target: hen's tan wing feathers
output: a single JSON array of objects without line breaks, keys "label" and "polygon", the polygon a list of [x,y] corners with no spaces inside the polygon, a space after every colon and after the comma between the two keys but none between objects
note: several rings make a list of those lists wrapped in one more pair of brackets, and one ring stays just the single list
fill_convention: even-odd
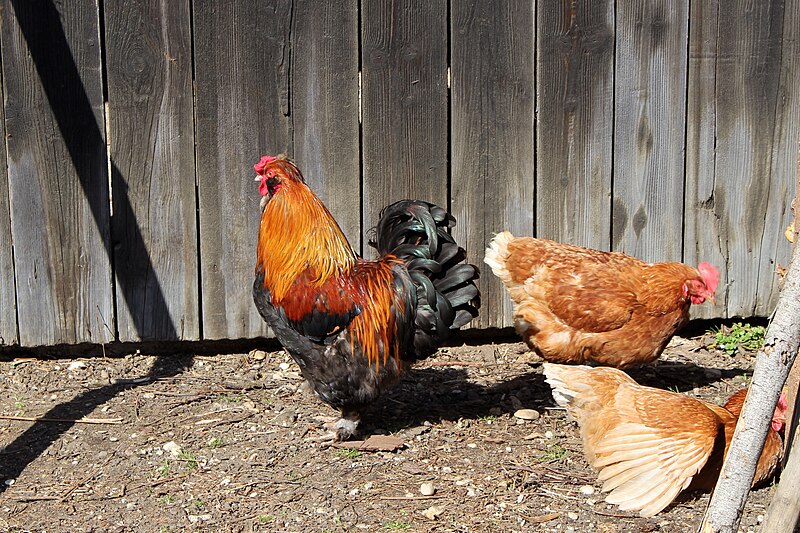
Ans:
[{"label": "hen's tan wing feathers", "polygon": [[652,516],[667,506],[705,465],[712,450],[718,429],[723,425],[721,419],[702,402],[661,390],[640,386],[619,370],[608,368],[591,368],[583,366],[566,366],[544,363],[548,383],[552,386],[555,400],[567,409],[580,424],[584,447],[593,467],[599,471],[598,478],[604,482],[602,490],[610,492],[606,500],[625,510],[638,510],[642,516]]}]

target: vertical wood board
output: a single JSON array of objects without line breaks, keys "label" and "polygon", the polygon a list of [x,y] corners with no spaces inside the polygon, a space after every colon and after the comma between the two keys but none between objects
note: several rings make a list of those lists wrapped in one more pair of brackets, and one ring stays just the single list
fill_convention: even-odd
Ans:
[{"label": "vertical wood board", "polygon": [[[792,102],[793,95],[778,99],[779,86],[792,78],[791,67],[781,75],[782,40],[784,31],[782,2],[763,3],[735,2],[722,9],[709,5],[696,7],[691,47],[693,57],[689,89],[690,114],[687,135],[687,223],[685,255],[687,262],[709,261],[721,268],[721,288],[717,295],[719,309],[697,308],[692,316],[746,316],[769,314],[776,301],[775,259],[788,257],[788,242],[780,250],[783,228],[790,217],[788,210],[794,181],[794,163],[775,164],[785,155],[785,161],[792,161],[793,155],[776,152],[776,141],[785,148],[790,138],[797,139],[796,126],[786,124],[798,112],[783,104]],[[787,68],[795,60],[785,57]]]},{"label": "vertical wood board", "polygon": [[549,0],[538,4],[537,29],[537,189],[537,236],[608,251],[610,247],[611,186],[614,106],[614,1]]},{"label": "vertical wood board", "polygon": [[114,339],[114,323],[109,235],[109,199],[106,168],[103,103],[97,5],[93,0],[75,1],[57,11],[54,3],[5,0],[2,4],[2,49],[4,72],[6,144],[8,151],[8,171],[12,237],[14,249],[20,345],[27,346],[88,342],[107,342]]},{"label": "vertical wood board", "polygon": [[123,341],[154,340],[194,340],[199,338],[198,275],[192,85],[192,63],[188,1],[148,0],[108,0],[105,5],[110,136],[114,217],[115,263],[117,282],[119,338]]},{"label": "vertical wood board", "polygon": [[771,183],[767,202],[768,210],[765,221],[764,236],[761,242],[759,262],[761,266],[754,309],[754,315],[769,315],[777,305],[779,290],[778,276],[770,274],[788,266],[792,249],[784,235],[785,229],[794,218],[791,208],[792,201],[797,195],[798,156],[800,146],[800,0],[784,0],[783,9],[780,74],[777,88],[774,132],[772,142],[772,164],[769,178]]},{"label": "vertical wood board", "polygon": [[429,201],[447,208],[448,107],[447,90],[447,2],[443,0],[376,0],[362,2],[362,84],[363,232],[376,225],[380,210],[393,201],[409,198]]},{"label": "vertical wood board", "polygon": [[654,0],[638,0],[617,4],[613,197],[612,206],[612,248],[649,261],[680,261],[682,257],[684,162],[688,22],[688,0],[665,3]]},{"label": "vertical wood board", "polygon": [[465,1],[452,3],[452,210],[458,222],[454,232],[457,241],[467,249],[468,260],[478,265],[482,273],[479,285],[482,295],[482,307],[479,317],[471,324],[478,327],[504,327],[512,324],[511,302],[502,284],[483,262],[485,248],[495,233],[507,229],[519,236],[534,235],[534,127],[535,98],[534,71],[534,14],[531,2],[514,1],[495,4]]},{"label": "vertical wood board", "polygon": [[295,3],[293,19],[291,77],[294,155],[309,185],[328,207],[356,250],[361,248],[360,207],[360,165],[358,61],[359,55],[358,0],[331,3],[308,0],[300,0]]},{"label": "vertical wood board", "polygon": [[[0,104],[0,159],[0,346],[19,344],[17,325],[16,296],[12,244],[10,211],[9,206],[9,184],[6,153],[5,115],[4,106]],[[4,102],[4,90],[0,86],[0,102]],[[0,33],[0,40],[4,35]]]},{"label": "vertical wood board", "polygon": [[292,3],[287,1],[253,3],[243,0],[221,4],[204,0],[194,4],[198,187],[200,213],[200,253],[203,307],[204,337],[208,339],[266,336],[269,330],[255,308],[252,295],[257,237],[260,220],[259,195],[253,166],[262,155],[292,154],[290,79],[291,51]]}]

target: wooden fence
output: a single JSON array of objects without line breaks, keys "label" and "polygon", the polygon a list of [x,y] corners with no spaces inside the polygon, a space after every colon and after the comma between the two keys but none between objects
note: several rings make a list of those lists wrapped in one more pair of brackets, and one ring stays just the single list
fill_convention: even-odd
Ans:
[{"label": "wooden fence", "polygon": [[[698,316],[767,315],[777,299],[776,268],[788,260],[789,246],[782,234],[790,216],[800,123],[800,0],[721,1],[657,0],[393,0],[225,0],[0,0],[2,67],[0,178],[0,344],[40,345],[139,340],[248,338],[267,334],[250,298],[259,202],[251,165],[263,154],[291,154],[359,249],[381,206],[401,197],[418,197],[448,206],[459,221],[454,233],[476,263],[493,233],[501,229],[634,254],[649,260],[709,261],[722,267],[722,283],[716,307],[700,307]],[[484,268],[482,314],[475,327],[508,325],[511,310],[500,284]]]}]

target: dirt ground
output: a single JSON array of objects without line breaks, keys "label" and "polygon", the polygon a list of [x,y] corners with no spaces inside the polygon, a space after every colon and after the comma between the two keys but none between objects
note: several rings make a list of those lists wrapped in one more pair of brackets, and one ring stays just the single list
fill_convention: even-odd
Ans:
[{"label": "dirt ground", "polygon": [[[323,434],[319,417],[335,413],[304,389],[297,367],[283,351],[195,356],[152,356],[138,353],[120,357],[54,358],[6,358],[0,362],[0,415],[48,418],[36,422],[0,419],[0,530],[61,532],[184,531],[500,531],[607,532],[694,531],[709,499],[707,493],[685,496],[654,518],[640,518],[606,504],[583,455],[576,425],[553,402],[537,357],[528,354],[520,342],[450,346],[420,364],[368,412],[362,426],[366,433],[394,435],[405,443],[399,450],[370,452],[323,447],[308,440]],[[630,371],[638,381],[719,402],[746,383],[754,362],[754,353],[729,355],[710,346],[710,334],[674,339],[659,364]],[[752,492],[742,522],[742,531],[757,531],[775,486]],[[535,410],[533,421],[514,417],[523,408]],[[102,424],[62,422],[82,417]]]}]

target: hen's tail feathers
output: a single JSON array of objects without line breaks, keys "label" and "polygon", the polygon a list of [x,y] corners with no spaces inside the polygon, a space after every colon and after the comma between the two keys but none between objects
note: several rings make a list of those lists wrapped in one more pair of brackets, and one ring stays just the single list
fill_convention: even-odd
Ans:
[{"label": "hen's tail feathers", "polygon": [[378,224],[371,232],[370,244],[382,255],[392,254],[403,260],[417,291],[417,298],[414,345],[418,358],[429,355],[448,339],[452,331],[461,327],[477,316],[480,305],[480,296],[475,281],[479,276],[479,269],[474,265],[464,263],[466,254],[464,249],[457,245],[448,230],[455,225],[455,218],[442,208],[427,202],[411,200],[402,200],[389,205],[382,210]]},{"label": "hen's tail feathers", "polygon": [[506,266],[506,262],[508,257],[508,244],[516,238],[508,231],[502,231],[495,236],[490,242],[485,252],[484,262],[491,267],[493,273],[505,283],[509,283],[512,279]]}]

